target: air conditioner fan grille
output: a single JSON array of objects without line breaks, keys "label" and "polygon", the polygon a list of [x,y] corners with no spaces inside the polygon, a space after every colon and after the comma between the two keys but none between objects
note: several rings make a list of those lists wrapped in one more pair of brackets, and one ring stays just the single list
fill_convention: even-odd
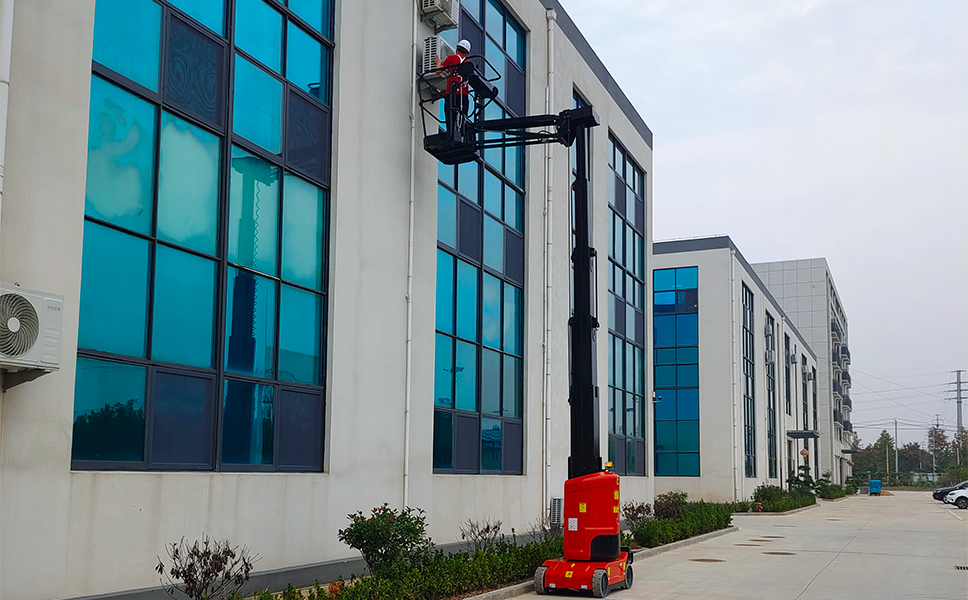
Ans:
[{"label": "air conditioner fan grille", "polygon": [[12,357],[17,357],[27,354],[33,347],[38,338],[40,326],[37,312],[29,301],[24,297],[17,294],[10,293],[0,296],[0,354]]}]

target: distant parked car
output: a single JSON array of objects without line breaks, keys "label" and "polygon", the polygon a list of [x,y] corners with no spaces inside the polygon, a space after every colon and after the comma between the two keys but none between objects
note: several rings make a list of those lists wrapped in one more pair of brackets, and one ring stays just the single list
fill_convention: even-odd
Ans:
[{"label": "distant parked car", "polygon": [[953,504],[960,509],[968,509],[968,489],[954,490],[948,494],[943,501],[947,504]]},{"label": "distant parked car", "polygon": [[933,493],[933,499],[940,501],[945,502],[948,494],[954,491],[968,489],[968,479],[954,486],[936,489]]}]

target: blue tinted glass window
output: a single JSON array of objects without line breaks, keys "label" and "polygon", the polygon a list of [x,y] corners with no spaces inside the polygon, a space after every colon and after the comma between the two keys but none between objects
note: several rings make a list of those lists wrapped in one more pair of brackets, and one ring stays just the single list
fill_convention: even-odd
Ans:
[{"label": "blue tinted glass window", "polygon": [[437,258],[437,279],[436,288],[437,292],[436,303],[436,329],[450,334],[454,334],[454,259],[450,254],[438,249]]},{"label": "blue tinted glass window", "polygon": [[318,295],[283,285],[280,298],[279,337],[279,379],[314,384],[320,384],[321,360],[321,303]]},{"label": "blue tinted glass window", "polygon": [[228,274],[225,337],[225,368],[230,371],[264,377],[273,377],[275,373],[275,328],[277,297],[277,284],[272,280],[254,275],[231,267]]},{"label": "blue tinted glass window", "polygon": [[655,456],[656,461],[655,466],[655,472],[656,476],[675,476],[677,473],[677,454],[673,452],[657,452]]},{"label": "blue tinted glass window", "polygon": [[484,0],[485,6],[485,28],[487,33],[491,37],[499,44],[503,45],[504,39],[504,25],[503,10],[498,0]]},{"label": "blue tinted glass window", "polygon": [[675,452],[677,448],[677,436],[676,432],[677,426],[677,422],[673,421],[657,421],[655,424],[656,438],[655,442],[656,446],[656,450],[660,452],[665,451]]},{"label": "blue tinted glass window", "polygon": [[502,191],[503,185],[496,175],[487,169],[484,169],[484,209],[499,218],[502,214]]},{"label": "blue tinted glass window", "polygon": [[506,185],[504,200],[504,219],[507,224],[518,231],[523,231],[523,216],[524,200],[523,195]]},{"label": "blue tinted glass window", "polygon": [[675,269],[654,270],[654,292],[668,291],[672,291],[676,289],[676,273]]},{"label": "blue tinted glass window", "polygon": [[332,0],[289,0],[288,4],[291,10],[298,16],[303,19],[320,33],[327,37],[332,37],[331,27],[332,17]]},{"label": "blue tinted glass window", "polygon": [[484,264],[499,272],[503,272],[504,252],[504,228],[501,223],[486,215],[484,222]]},{"label": "blue tinted glass window", "polygon": [[694,313],[692,314],[676,315],[676,345],[687,346],[698,344],[698,315]]},{"label": "blue tinted glass window", "polygon": [[465,10],[479,22],[483,22],[481,18],[481,0],[461,0],[461,7]]},{"label": "blue tinted glass window", "polygon": [[501,391],[502,381],[501,374],[502,354],[485,348],[482,352],[481,369],[481,413],[501,416]]},{"label": "blue tinted glass window", "polygon": [[231,187],[228,232],[228,258],[231,262],[272,275],[276,275],[278,237],[279,199],[279,182],[280,170],[269,163],[233,145],[231,164]]},{"label": "blue tinted glass window", "polygon": [[621,435],[626,435],[625,426],[624,411],[625,393],[620,390],[615,390],[615,424],[616,434]]},{"label": "blue tinted glass window", "polygon": [[455,182],[455,167],[452,165],[447,165],[442,162],[438,162],[438,180],[454,188]]},{"label": "blue tinted glass window", "polygon": [[700,476],[700,467],[699,454],[695,453],[681,454],[678,455],[679,476]]},{"label": "blue tinted glass window", "polygon": [[311,93],[325,103],[329,101],[328,88],[328,56],[324,51],[323,45],[315,40],[300,28],[290,22],[288,26],[287,45],[286,72],[287,78],[298,88]]},{"label": "blue tinted glass window", "polygon": [[281,67],[282,39],[282,15],[262,0],[237,0],[236,7],[235,42],[238,47],[250,54],[270,68],[278,72]]},{"label": "blue tinted glass window", "polygon": [[224,0],[169,0],[169,3],[178,8],[204,25],[220,35],[223,34],[224,22]]},{"label": "blue tinted glass window", "polygon": [[78,357],[75,379],[72,450],[72,461],[142,461],[144,457],[145,413],[145,390],[146,368]]},{"label": "blue tinted glass window", "polygon": [[85,214],[145,234],[150,233],[152,223],[155,128],[156,109],[149,104],[97,77],[92,77],[89,127]]},{"label": "blue tinted glass window", "polygon": [[502,303],[502,282],[489,274],[484,274],[482,325],[483,344],[500,350],[502,327],[501,315]]},{"label": "blue tinted glass window", "polygon": [[699,390],[695,388],[678,389],[678,397],[677,418],[681,420],[699,420]]},{"label": "blue tinted glass window", "polygon": [[657,313],[668,313],[675,312],[676,294],[675,292],[658,292],[654,294],[654,311]]},{"label": "blue tinted glass window", "polygon": [[698,363],[698,348],[696,347],[677,348],[677,357],[676,361],[680,364],[685,364]]},{"label": "blue tinted glass window", "polygon": [[220,167],[220,138],[167,113],[163,113],[161,120],[161,132],[159,164],[157,234],[159,238],[209,254],[215,254],[217,237]]},{"label": "blue tinted glass window", "polygon": [[507,22],[506,30],[505,49],[508,54],[519,66],[524,67],[524,33],[509,19]]},{"label": "blue tinted glass window", "polygon": [[457,183],[459,192],[473,202],[479,203],[479,194],[478,185],[480,169],[478,163],[474,161],[463,163],[458,166],[458,179]]},{"label": "blue tinted glass window", "polygon": [[215,308],[215,262],[160,245],[156,249],[156,266],[154,288],[152,358],[156,360],[202,367],[212,367],[212,357]]},{"label": "blue tinted glass window", "polygon": [[272,386],[232,380],[226,380],[223,410],[222,462],[228,464],[257,465],[273,465],[274,429],[274,403]]},{"label": "blue tinted glass window", "polygon": [[676,363],[676,350],[671,348],[667,349],[656,349],[654,355],[655,353],[655,365],[668,365]]},{"label": "blue tinted glass window", "polygon": [[676,387],[676,367],[672,366],[656,366],[655,371],[655,383],[656,387]]},{"label": "blue tinted glass window", "polygon": [[678,421],[678,451],[683,452],[699,452],[699,425],[698,421]]},{"label": "blue tinted glass window", "polygon": [[452,338],[438,333],[436,337],[435,352],[435,405],[453,408],[454,404],[453,388],[454,384],[454,342]]},{"label": "blue tinted glass window", "polygon": [[463,261],[458,260],[457,271],[457,278],[456,327],[458,337],[474,341],[478,341],[477,326],[478,302],[478,269]]},{"label": "blue tinted glass window", "polygon": [[438,199],[437,230],[438,240],[454,248],[457,248],[457,200],[454,194],[442,186],[438,186]]},{"label": "blue tinted glass window", "polygon": [[251,141],[276,154],[281,153],[281,121],[283,84],[278,81],[241,56],[237,56],[235,67],[235,84],[233,129],[235,133]]},{"label": "blue tinted glass window", "polygon": [[82,265],[78,347],[144,358],[147,320],[149,245],[147,241],[89,222],[85,222]]},{"label": "blue tinted glass window", "polygon": [[504,363],[503,380],[503,416],[513,418],[520,418],[523,393],[523,377],[522,360],[517,358],[505,355],[503,359]]},{"label": "blue tinted glass window", "polygon": [[689,267],[676,269],[676,289],[689,289],[698,288],[698,267]]},{"label": "blue tinted glass window", "polygon": [[679,365],[677,368],[677,385],[681,387],[693,387],[698,386],[698,365]]},{"label": "blue tinted glass window", "polygon": [[481,471],[497,471],[502,469],[502,424],[500,420],[486,419],[481,419]]},{"label": "blue tinted glass window", "polygon": [[523,290],[505,282],[504,287],[504,312],[503,316],[504,322],[504,351],[513,355],[520,356],[522,352],[522,321],[521,314],[523,302]]},{"label": "blue tinted glass window", "polygon": [[165,98],[169,103],[221,128],[225,112],[224,102],[225,94],[225,48],[178,19],[171,19],[168,33],[165,78]]},{"label": "blue tinted glass window", "polygon": [[153,379],[151,432],[150,439],[150,455],[153,465],[165,468],[210,469],[214,458],[214,419],[215,411],[214,382],[211,378],[162,372],[156,372]]},{"label": "blue tinted glass window", "polygon": [[158,77],[161,29],[161,6],[150,0],[98,0],[96,4],[94,35],[93,60],[154,91],[158,91]]},{"label": "blue tinted glass window", "polygon": [[325,191],[297,177],[287,174],[284,180],[282,248],[282,276],[285,280],[315,289],[322,289],[324,245],[323,235],[325,218]]},{"label": "blue tinted glass window", "polygon": [[449,469],[453,468],[453,414],[445,411],[434,411],[433,463],[433,469]]},{"label": "blue tinted glass window", "polygon": [[676,346],[676,316],[654,316],[654,343],[656,347],[672,346]]},{"label": "blue tinted glass window", "polygon": [[656,401],[654,405],[655,417],[656,420],[675,420],[677,409],[677,390],[673,389],[656,389]]},{"label": "blue tinted glass window", "polygon": [[478,349],[476,345],[458,341],[456,350],[455,371],[455,399],[456,409],[472,411],[477,410],[477,359]]},{"label": "blue tinted glass window", "polygon": [[[488,65],[485,70],[488,77],[497,77],[496,87],[498,88],[498,98],[503,101],[507,101],[507,94],[506,59],[500,48],[501,39],[499,35],[497,43],[490,39],[486,39],[484,52]],[[494,165],[500,167],[500,163]],[[503,28],[503,23],[499,26]]]}]

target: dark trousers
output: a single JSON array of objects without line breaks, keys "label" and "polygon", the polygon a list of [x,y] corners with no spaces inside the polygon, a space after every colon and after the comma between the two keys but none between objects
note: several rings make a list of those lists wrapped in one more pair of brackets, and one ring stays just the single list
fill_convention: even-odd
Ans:
[{"label": "dark trousers", "polygon": [[463,119],[467,118],[469,107],[469,98],[467,94],[453,93],[445,95],[445,108],[446,128],[448,132],[456,131]]}]

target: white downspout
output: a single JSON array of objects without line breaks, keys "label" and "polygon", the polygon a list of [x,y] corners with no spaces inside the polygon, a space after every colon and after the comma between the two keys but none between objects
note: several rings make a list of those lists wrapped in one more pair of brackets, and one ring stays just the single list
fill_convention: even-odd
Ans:
[{"label": "white downspout", "polygon": [[0,216],[2,216],[3,187],[8,108],[9,104],[10,77],[12,46],[12,32],[14,12],[14,0],[1,0],[0,5]]},{"label": "white downspout", "polygon": [[[407,293],[406,354],[405,413],[404,465],[403,476],[403,501],[402,508],[406,508],[409,504],[410,462],[411,418],[412,358],[413,310],[414,237],[415,203],[416,120],[415,112],[417,89],[415,75],[411,83],[410,123],[411,133],[411,146],[409,172],[409,206]],[[412,4],[412,53],[411,68],[415,68],[417,61],[417,32],[418,22],[416,1]]]},{"label": "white downspout", "polygon": [[731,404],[732,410],[732,429],[733,449],[732,456],[733,466],[732,470],[733,474],[734,501],[739,501],[738,490],[737,451],[738,453],[737,440],[738,433],[737,428],[737,341],[736,326],[737,328],[736,307],[735,260],[735,251],[730,250],[730,320],[731,342],[732,394]]},{"label": "white downspout", "polygon": [[[543,469],[542,486],[543,508],[550,506],[552,422],[551,414],[552,372],[551,343],[552,327],[552,307],[553,231],[553,199],[554,193],[553,178],[554,174],[552,148],[550,144],[545,144],[545,176],[546,192],[544,216],[545,224],[545,267],[544,271],[545,285],[543,304],[544,321],[543,346],[544,383],[542,398],[544,429],[542,448]],[[554,27],[557,14],[549,8],[546,12],[547,26],[547,83],[545,91],[545,114],[551,114],[552,110],[554,82]]]}]

